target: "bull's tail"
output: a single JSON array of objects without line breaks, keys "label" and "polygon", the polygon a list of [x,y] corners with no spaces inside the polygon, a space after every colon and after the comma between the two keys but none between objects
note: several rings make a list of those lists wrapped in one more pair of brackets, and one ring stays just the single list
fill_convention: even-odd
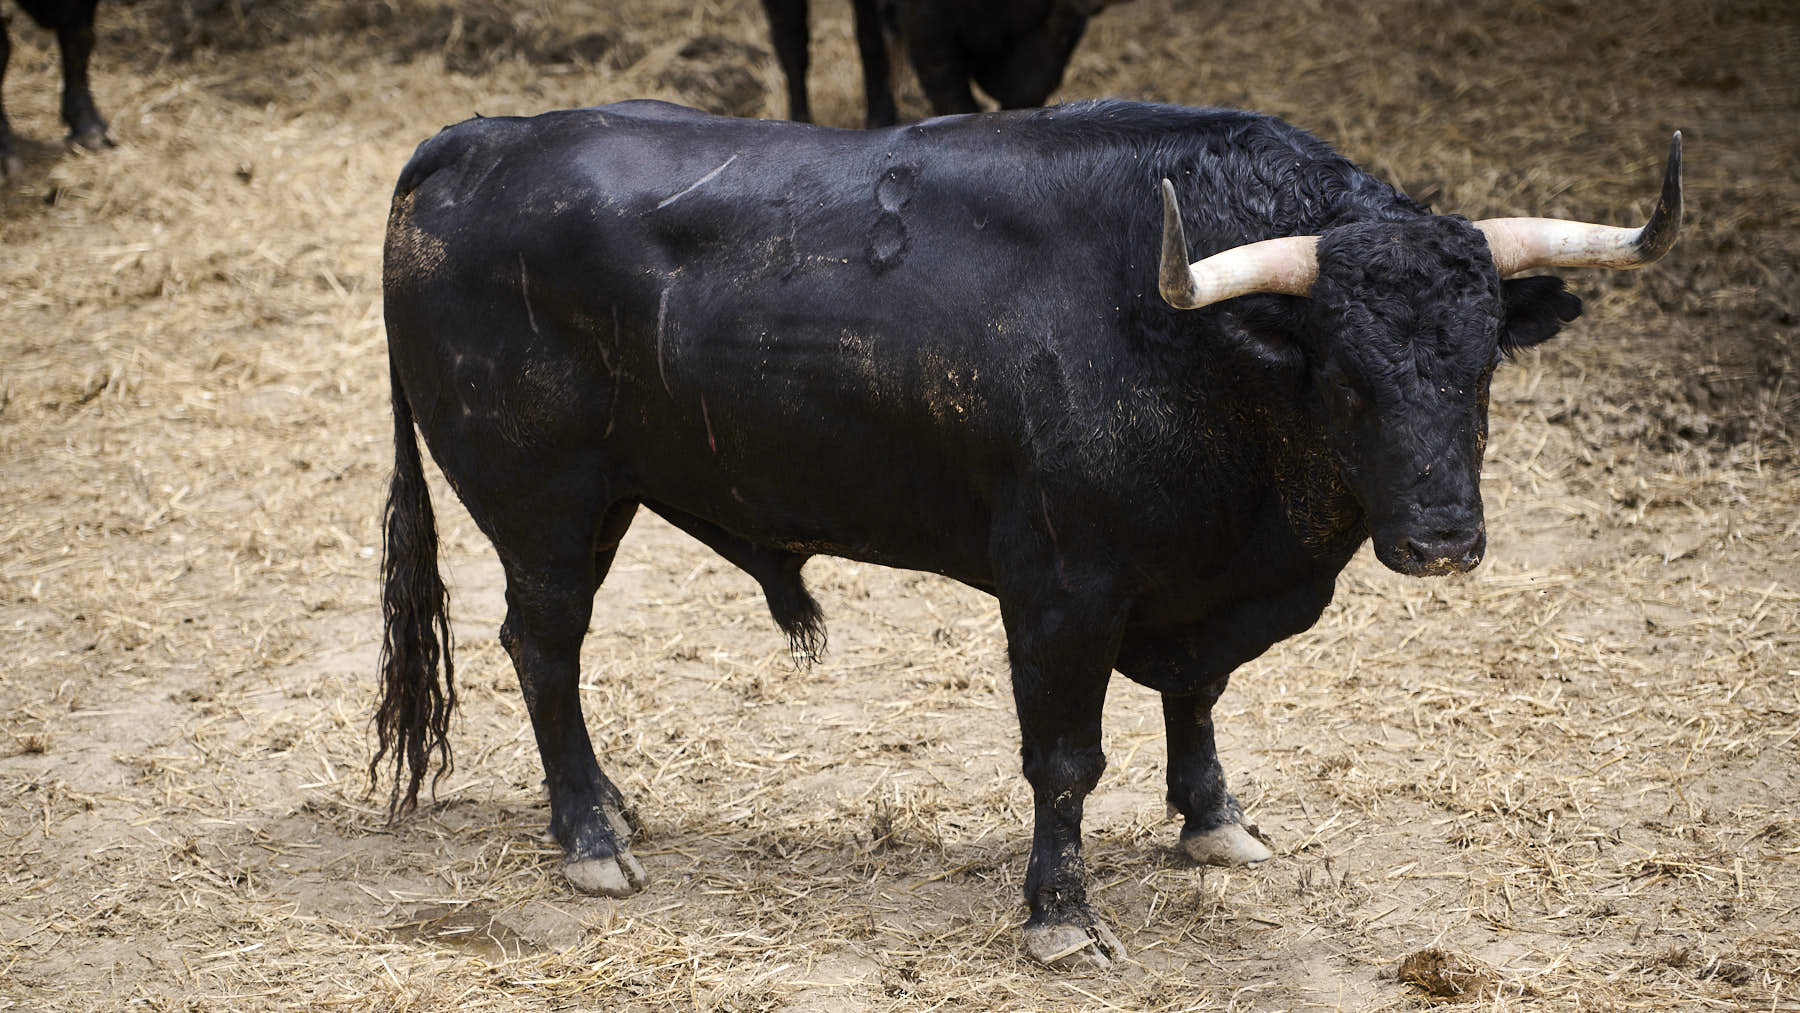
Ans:
[{"label": "bull's tail", "polygon": [[453,768],[447,729],[456,700],[453,676],[453,645],[448,619],[448,593],[437,569],[438,542],[432,507],[414,431],[412,410],[390,363],[395,434],[395,463],[384,514],[384,543],[382,560],[384,639],[380,659],[382,694],[375,718],[379,747],[369,766],[371,787],[376,783],[383,760],[392,754],[393,780],[389,801],[390,819],[413,809],[434,753],[440,762],[432,786]]},{"label": "bull's tail", "polygon": [[771,615],[788,638],[795,662],[803,664],[817,664],[822,657],[827,640],[824,618],[821,608],[806,587],[799,571],[807,559],[802,556],[788,556],[782,560],[778,573],[767,580],[759,577]]}]

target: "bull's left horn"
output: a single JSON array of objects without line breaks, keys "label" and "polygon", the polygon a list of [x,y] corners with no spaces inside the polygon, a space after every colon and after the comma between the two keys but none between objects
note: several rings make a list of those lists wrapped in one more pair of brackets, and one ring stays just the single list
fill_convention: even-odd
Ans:
[{"label": "bull's left horn", "polygon": [[1163,245],[1159,276],[1159,292],[1170,305],[1179,309],[1195,309],[1244,294],[1263,292],[1308,296],[1318,273],[1317,236],[1280,237],[1239,246],[1189,264],[1186,243],[1173,185],[1168,179],[1161,180],[1164,216]]},{"label": "bull's left horn", "polygon": [[1524,217],[1481,220],[1473,224],[1485,234],[1497,271],[1502,278],[1527,270],[1546,267],[1596,267],[1622,269],[1642,267],[1659,259],[1673,246],[1678,234],[1682,215],[1681,134],[1677,130],[1671,140],[1660,197],[1647,223],[1639,229],[1620,228],[1566,220]]}]

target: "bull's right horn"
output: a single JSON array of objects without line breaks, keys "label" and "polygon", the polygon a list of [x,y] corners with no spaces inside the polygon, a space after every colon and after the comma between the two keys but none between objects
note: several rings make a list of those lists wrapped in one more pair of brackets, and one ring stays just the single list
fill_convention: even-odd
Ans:
[{"label": "bull's right horn", "polygon": [[1681,133],[1676,131],[1671,140],[1660,197],[1647,223],[1639,229],[1620,228],[1575,221],[1544,218],[1509,218],[1481,220],[1473,224],[1486,235],[1497,272],[1503,277],[1542,267],[1595,267],[1621,269],[1641,267],[1659,259],[1673,246],[1680,228],[1682,210],[1681,161]]},{"label": "bull's right horn", "polygon": [[1173,184],[1166,178],[1161,181],[1164,213],[1163,244],[1159,277],[1159,292],[1170,305],[1179,309],[1195,309],[1241,295],[1262,291],[1307,297],[1318,274],[1317,236],[1283,237],[1256,242],[1226,250],[1190,264]]}]

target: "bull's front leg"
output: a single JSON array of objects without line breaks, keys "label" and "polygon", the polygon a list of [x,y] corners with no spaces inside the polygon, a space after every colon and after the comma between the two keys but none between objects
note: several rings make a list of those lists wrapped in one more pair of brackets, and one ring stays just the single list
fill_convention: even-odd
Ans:
[{"label": "bull's front leg", "polygon": [[969,69],[963,45],[958,37],[956,20],[942,17],[927,7],[902,6],[899,11],[906,52],[921,87],[935,114],[942,115],[978,112],[981,108],[971,89]]},{"label": "bull's front leg", "polygon": [[1184,818],[1179,842],[1183,851],[1198,862],[1215,865],[1238,866],[1256,864],[1273,857],[1270,850],[1245,828],[1242,806],[1226,788],[1224,772],[1217,756],[1211,710],[1227,684],[1222,676],[1193,696],[1164,694],[1162,700],[1169,756],[1167,797],[1171,808]]},{"label": "bull's front leg", "polygon": [[1100,742],[1102,707],[1125,611],[1101,595],[1070,590],[1068,575],[1053,565],[1048,571],[1035,571],[1042,579],[1012,595],[1002,592],[1001,604],[1007,632],[1014,694],[1020,723],[1023,770],[1034,795],[1034,832],[1024,889],[1030,913],[1023,935],[1025,950],[1035,959],[1051,967],[1106,967],[1126,954],[1118,939],[1096,916],[1087,902],[1080,839],[1084,802],[1106,765]]},{"label": "bull's front leg", "polygon": [[788,86],[789,119],[799,122],[811,122],[807,83],[809,64],[809,25],[807,0],[762,0],[770,24],[771,40]]},{"label": "bull's front leg", "polygon": [[1226,688],[1231,668],[1261,650],[1261,645],[1208,627],[1153,633],[1134,631],[1127,635],[1119,653],[1117,668],[1131,679],[1160,691],[1168,746],[1167,799],[1172,811],[1181,815],[1180,849],[1200,863],[1228,866],[1252,865],[1272,858],[1272,852],[1245,828],[1243,808],[1229,791],[1216,748],[1212,709]]}]

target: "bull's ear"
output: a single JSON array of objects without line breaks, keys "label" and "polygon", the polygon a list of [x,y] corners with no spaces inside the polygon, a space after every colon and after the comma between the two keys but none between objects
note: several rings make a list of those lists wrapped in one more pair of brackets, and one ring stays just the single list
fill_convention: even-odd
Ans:
[{"label": "bull's ear", "polygon": [[1505,319],[1500,341],[1501,347],[1507,351],[1533,346],[1554,337],[1564,325],[1578,317],[1582,307],[1582,299],[1565,289],[1564,281],[1552,275],[1503,280],[1502,287]]}]

